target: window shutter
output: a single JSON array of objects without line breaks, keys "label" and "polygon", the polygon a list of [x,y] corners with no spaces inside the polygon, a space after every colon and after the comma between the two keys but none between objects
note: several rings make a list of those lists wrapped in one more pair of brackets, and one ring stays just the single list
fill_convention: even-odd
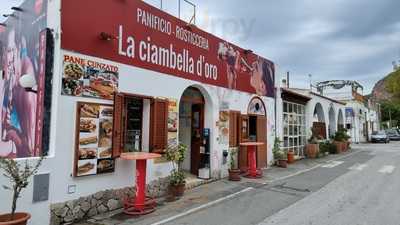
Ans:
[{"label": "window shutter", "polygon": [[114,95],[114,99],[113,126],[113,139],[112,143],[113,149],[113,157],[115,158],[119,157],[122,151],[123,147],[122,137],[123,129],[123,125],[122,121],[124,108],[123,109],[124,103],[124,95],[119,93],[115,93]]},{"label": "window shutter", "polygon": [[257,164],[258,168],[262,168],[266,167],[267,159],[267,120],[265,116],[257,116],[257,142],[262,142],[266,145],[258,146],[257,149]]},{"label": "window shutter", "polygon": [[150,149],[152,152],[156,152],[160,153],[164,152],[167,146],[168,126],[167,128],[168,112],[168,100],[154,99],[151,106],[151,114],[150,123],[151,127],[150,132]]},{"label": "window shutter", "polygon": [[230,111],[229,114],[229,146],[232,147],[237,147],[238,145],[239,140],[238,135],[238,122],[239,112],[234,111]]}]

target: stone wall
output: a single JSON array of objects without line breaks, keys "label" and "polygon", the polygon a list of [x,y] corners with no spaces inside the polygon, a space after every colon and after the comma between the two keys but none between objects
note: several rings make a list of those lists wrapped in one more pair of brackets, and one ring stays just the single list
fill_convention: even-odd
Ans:
[{"label": "stone wall", "polygon": [[[116,210],[123,207],[123,200],[127,197],[134,197],[136,187],[125,187],[127,188],[100,191],[94,194],[65,202],[53,204],[50,207],[51,214],[50,221],[50,225],[69,224],[79,221],[83,219],[92,217],[96,215]],[[154,181],[147,185],[147,195],[153,197],[161,197],[166,195],[168,189],[169,179],[167,178],[161,178]]]}]

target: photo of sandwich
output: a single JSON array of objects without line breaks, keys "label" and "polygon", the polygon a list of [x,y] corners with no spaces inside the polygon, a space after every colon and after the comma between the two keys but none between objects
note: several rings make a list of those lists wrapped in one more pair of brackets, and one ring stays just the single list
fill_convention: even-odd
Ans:
[{"label": "photo of sandwich", "polygon": [[97,165],[97,173],[104,173],[113,172],[114,170],[114,160],[110,159],[99,159]]},{"label": "photo of sandwich", "polygon": [[103,98],[106,99],[112,99],[114,91],[116,91],[116,86],[110,81],[102,79],[96,78],[98,79],[91,79],[90,82],[90,88],[98,93],[98,96]]},{"label": "photo of sandwich", "polygon": [[96,121],[97,120],[93,119],[81,118],[80,121],[80,132],[88,133],[92,133],[96,131],[97,128]]},{"label": "photo of sandwich", "polygon": [[99,116],[99,105],[93,104],[82,104],[81,106],[81,110],[80,115],[81,117],[98,118]]},{"label": "photo of sandwich", "polygon": [[77,170],[77,176],[93,175],[96,174],[97,170],[97,166],[96,159],[93,159],[89,160],[80,160],[78,161]]},{"label": "photo of sandwich", "polygon": [[112,134],[113,124],[111,119],[102,119],[100,120],[99,131],[99,147],[111,147],[112,141]]},{"label": "photo of sandwich", "polygon": [[101,116],[102,117],[108,117],[112,118],[113,116],[113,108],[111,107],[101,107],[101,111],[100,109],[101,113],[100,112]]},{"label": "photo of sandwich", "polygon": [[105,158],[111,158],[112,156],[112,149],[110,148],[102,148],[104,149],[99,149],[99,153],[98,158],[104,159]]},{"label": "photo of sandwich", "polygon": [[82,146],[94,144],[96,144],[98,140],[97,136],[90,136],[88,137],[83,137],[79,139],[79,144]]},{"label": "photo of sandwich", "polygon": [[80,160],[89,159],[95,159],[97,155],[97,149],[93,148],[85,148],[83,149],[79,149],[79,158]]}]

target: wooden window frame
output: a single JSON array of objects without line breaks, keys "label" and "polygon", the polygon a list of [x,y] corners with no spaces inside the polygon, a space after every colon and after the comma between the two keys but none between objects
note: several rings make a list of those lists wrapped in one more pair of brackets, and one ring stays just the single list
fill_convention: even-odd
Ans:
[{"label": "wooden window frame", "polygon": [[[115,93],[115,96],[119,96],[123,98],[122,103],[122,111],[117,113],[121,114],[119,123],[121,128],[119,130],[115,129],[114,131],[113,146],[113,158],[119,157],[122,152],[124,152],[125,137],[126,129],[126,98],[133,98],[145,100],[145,99],[150,100],[150,126],[148,127],[149,131],[149,152],[164,153],[167,146],[168,136],[168,99],[164,98],[157,98],[149,96],[143,95],[133,94],[121,92],[117,92],[119,93]],[[153,146],[155,141],[154,133],[154,129],[156,129],[156,124],[152,123],[152,118],[155,118],[157,110],[158,109],[154,109],[153,104],[158,101],[165,102],[166,106],[164,118],[165,118],[165,141],[163,141],[161,148],[156,149],[155,150]],[[115,138],[119,138],[119,147],[114,145]],[[143,142],[143,128],[143,120],[142,125],[141,146]],[[118,121],[115,121],[116,117],[116,112],[114,111],[114,121],[115,125]],[[113,106],[115,110],[118,110],[117,107]]]}]

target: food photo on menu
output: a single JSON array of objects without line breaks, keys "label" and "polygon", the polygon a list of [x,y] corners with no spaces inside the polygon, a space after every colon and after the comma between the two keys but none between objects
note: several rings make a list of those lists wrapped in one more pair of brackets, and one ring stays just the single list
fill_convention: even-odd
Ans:
[{"label": "food photo on menu", "polygon": [[73,63],[67,63],[65,64],[64,65],[64,71],[62,81],[62,94],[67,95],[78,96],[82,96],[83,86],[83,81],[82,79],[84,75],[84,69],[81,65]]},{"label": "food photo on menu", "polygon": [[100,119],[99,132],[99,147],[111,147],[112,141],[112,132],[113,124],[111,119],[106,119],[102,118],[104,119]]},{"label": "food photo on menu", "polygon": [[97,172],[97,159],[90,159],[88,160],[80,160],[78,161],[77,170],[77,174],[78,176],[95,175]]},{"label": "food photo on menu", "polygon": [[113,116],[113,109],[114,108],[110,107],[101,106],[100,108],[101,114],[100,112],[100,117],[105,117],[112,118]]},{"label": "food photo on menu", "polygon": [[97,172],[98,174],[102,173],[106,173],[113,172],[114,170],[114,160],[110,159],[99,159],[97,162]]},{"label": "food photo on menu", "polygon": [[95,148],[83,148],[79,149],[79,160],[91,159],[95,159],[97,155],[97,149]]},{"label": "food photo on menu", "polygon": [[117,90],[118,86],[118,73],[87,66],[82,65],[75,63],[68,62],[64,62],[63,76],[62,83],[62,94],[66,95],[98,98],[105,99],[113,99],[113,93]]},{"label": "food photo on menu", "polygon": [[90,104],[82,104],[81,106],[80,117],[91,118],[99,118],[100,105]]},{"label": "food photo on menu", "polygon": [[81,118],[80,121],[80,132],[87,133],[94,133],[97,129],[96,119],[88,118]]},{"label": "food photo on menu", "polygon": [[83,95],[90,97],[97,97],[107,99],[113,99],[113,94],[116,90],[118,86],[118,73],[113,72],[99,69],[91,67],[87,67],[87,71],[84,77],[84,79],[89,81],[89,83],[84,83],[84,90]]},{"label": "food photo on menu", "polygon": [[99,148],[98,151],[98,158],[100,159],[104,159],[111,158],[112,156],[112,151],[111,147],[108,147],[104,148]]}]

